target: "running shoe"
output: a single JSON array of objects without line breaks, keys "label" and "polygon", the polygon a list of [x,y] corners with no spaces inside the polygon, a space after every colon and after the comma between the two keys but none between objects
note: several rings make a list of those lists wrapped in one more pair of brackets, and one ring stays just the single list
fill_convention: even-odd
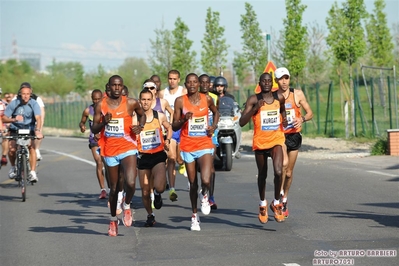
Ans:
[{"label": "running shoe", "polygon": [[32,183],[34,183],[38,182],[38,178],[35,171],[31,170],[29,175],[28,176],[28,181]]},{"label": "running shoe", "polygon": [[145,227],[151,227],[156,223],[155,218],[155,216],[151,214],[152,215],[148,215],[147,217],[147,221],[145,223]]},{"label": "running shoe", "polygon": [[216,210],[217,209],[217,205],[215,201],[213,196],[210,196],[209,199],[209,204],[212,210]]},{"label": "running shoe", "polygon": [[201,212],[205,215],[209,215],[211,208],[210,204],[209,203],[208,196],[207,194],[203,195],[202,192],[203,191],[200,191],[199,196],[201,204]]},{"label": "running shoe", "polygon": [[108,231],[108,235],[111,236],[117,236],[118,234],[118,221],[110,221],[110,223]]},{"label": "running shoe", "polygon": [[200,222],[198,214],[197,213],[197,218],[194,216],[192,216],[191,221],[191,225],[190,230],[193,231],[199,231],[201,230],[200,226]]},{"label": "running shoe", "polygon": [[105,189],[104,189],[102,190],[101,191],[101,192],[99,196],[99,199],[106,199],[107,195],[107,193]]},{"label": "running shoe", "polygon": [[171,188],[169,191],[169,198],[172,202],[177,201],[178,197],[176,193],[174,188]]},{"label": "running shoe", "polygon": [[157,194],[159,195],[154,195],[155,197],[153,204],[154,203],[155,210],[156,209],[160,209],[163,205],[162,197],[161,194]]},{"label": "running shoe", "polygon": [[7,159],[7,158],[4,154],[1,159],[1,166],[6,166],[8,162]]},{"label": "running shoe", "polygon": [[132,212],[130,208],[128,209],[123,210],[123,216],[122,221],[124,225],[124,226],[129,227],[132,225],[133,221]]},{"label": "running shoe", "polygon": [[285,218],[288,218],[289,217],[289,213],[287,205],[287,202],[283,202],[283,205],[282,212]]},{"label": "running shoe", "polygon": [[265,206],[259,206],[259,211],[258,218],[260,222],[260,223],[264,224],[268,222],[268,216],[267,209],[267,205]]},{"label": "running shoe", "polygon": [[14,179],[15,178],[17,174],[16,173],[16,168],[15,166],[11,166],[10,170],[9,171],[8,175],[10,179]]},{"label": "running shoe", "polygon": [[183,162],[183,164],[179,166],[179,173],[183,175],[186,171],[185,165]]},{"label": "running shoe", "polygon": [[273,211],[275,220],[278,222],[284,222],[284,216],[282,212],[283,204],[281,203],[274,205],[274,201],[272,201],[270,205],[270,209]]}]

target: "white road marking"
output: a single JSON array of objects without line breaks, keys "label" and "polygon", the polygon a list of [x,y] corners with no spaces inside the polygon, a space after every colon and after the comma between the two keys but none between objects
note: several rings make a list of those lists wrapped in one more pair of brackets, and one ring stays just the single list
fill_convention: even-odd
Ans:
[{"label": "white road marking", "polygon": [[399,175],[385,173],[377,171],[368,171],[366,172],[382,175],[392,177],[396,177]]},{"label": "white road marking", "polygon": [[61,152],[53,150],[49,150],[47,151],[51,152],[65,156],[72,158],[79,161],[87,163],[93,166],[96,166],[96,163],[92,161],[87,160],[76,156]]},{"label": "white road marking", "polygon": [[283,263],[283,265],[288,266],[301,266],[299,264],[295,263]]}]

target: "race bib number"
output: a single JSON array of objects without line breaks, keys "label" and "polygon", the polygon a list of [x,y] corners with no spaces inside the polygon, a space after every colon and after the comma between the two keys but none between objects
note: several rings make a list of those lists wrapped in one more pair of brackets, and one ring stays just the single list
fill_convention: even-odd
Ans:
[{"label": "race bib number", "polygon": [[146,151],[154,149],[160,146],[161,144],[161,137],[160,130],[158,129],[149,130],[143,131],[140,134],[140,141],[142,148],[143,151]]},{"label": "race bib number", "polygon": [[286,114],[288,125],[283,129],[287,129],[294,128],[294,125],[293,124],[296,117],[295,112],[295,110],[293,109],[286,109]]},{"label": "race bib number", "polygon": [[208,121],[207,120],[207,116],[204,116],[200,117],[193,117],[192,119],[188,120],[188,135],[191,136],[196,137],[203,136],[207,136],[207,134],[206,130]]},{"label": "race bib number", "polygon": [[105,133],[104,131],[105,137],[115,137],[119,138],[124,136],[124,119],[122,118],[117,118],[110,120],[108,124],[106,125],[105,126]]},{"label": "race bib number", "polygon": [[260,118],[261,116],[261,130],[266,131],[273,131],[278,129],[280,125],[280,115],[278,110],[263,110],[265,111],[261,111]]}]

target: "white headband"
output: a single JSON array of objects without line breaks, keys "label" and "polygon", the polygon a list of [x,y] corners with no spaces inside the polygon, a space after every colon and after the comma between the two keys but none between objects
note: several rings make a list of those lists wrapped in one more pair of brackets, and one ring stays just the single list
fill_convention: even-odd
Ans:
[{"label": "white headband", "polygon": [[143,89],[147,87],[155,87],[157,90],[157,87],[155,83],[153,82],[147,82],[143,84]]}]

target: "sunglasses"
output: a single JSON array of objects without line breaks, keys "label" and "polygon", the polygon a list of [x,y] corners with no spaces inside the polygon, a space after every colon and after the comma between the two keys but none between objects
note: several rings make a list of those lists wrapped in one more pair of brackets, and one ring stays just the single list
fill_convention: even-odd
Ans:
[{"label": "sunglasses", "polygon": [[146,87],[146,89],[153,90],[157,88],[154,87]]}]

